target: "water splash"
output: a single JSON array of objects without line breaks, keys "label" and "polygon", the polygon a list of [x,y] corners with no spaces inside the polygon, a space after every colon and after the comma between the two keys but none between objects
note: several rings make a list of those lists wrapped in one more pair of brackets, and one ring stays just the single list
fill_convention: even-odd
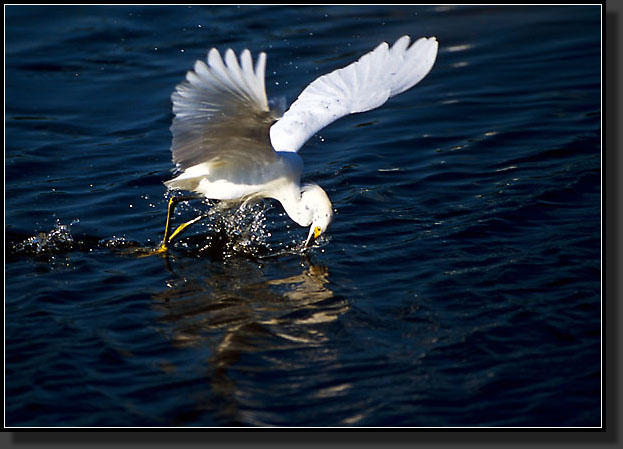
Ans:
[{"label": "water splash", "polygon": [[204,219],[194,228],[201,230],[200,234],[195,233],[190,236],[180,238],[174,247],[199,256],[207,254],[218,257],[230,257],[236,255],[261,256],[271,251],[271,247],[268,241],[272,235],[267,229],[267,223],[266,213],[269,207],[265,202],[254,202],[232,207],[220,204],[212,205],[208,213],[204,213]]},{"label": "water splash", "polygon": [[90,252],[100,249],[118,250],[138,246],[138,242],[115,236],[104,239],[94,236],[72,233],[72,226],[79,223],[78,218],[65,225],[58,218],[52,230],[45,232],[39,232],[31,236],[11,230],[7,230],[5,236],[7,240],[6,245],[6,254],[8,258],[29,257],[50,261],[54,261],[57,257],[73,251]]},{"label": "water splash", "polygon": [[133,248],[138,246],[138,242],[130,240],[123,236],[113,236],[109,238],[102,239],[98,242],[98,246],[110,249],[116,250],[120,250],[128,248]]},{"label": "water splash", "polygon": [[[189,254],[199,256],[208,255],[212,257],[227,258],[237,256],[260,258],[272,257],[289,254],[303,254],[309,249],[304,247],[304,241],[298,227],[292,229],[287,218],[283,213],[275,214],[275,208],[270,201],[247,202],[240,205],[229,207],[220,203],[214,203],[208,200],[208,204],[211,208],[202,222],[198,223],[195,229],[201,229],[200,235],[196,231],[193,235],[180,238],[172,247],[177,250],[182,250]],[[324,239],[318,243],[323,246]],[[271,230],[276,231],[275,236]]]},{"label": "water splash", "polygon": [[22,241],[13,243],[12,248],[15,253],[20,254],[37,256],[52,255],[60,252],[64,252],[72,249],[74,244],[74,239],[69,229],[71,225],[78,221],[72,222],[69,226],[62,224],[58,218],[53,230],[46,232],[40,232],[33,236],[29,237]]}]

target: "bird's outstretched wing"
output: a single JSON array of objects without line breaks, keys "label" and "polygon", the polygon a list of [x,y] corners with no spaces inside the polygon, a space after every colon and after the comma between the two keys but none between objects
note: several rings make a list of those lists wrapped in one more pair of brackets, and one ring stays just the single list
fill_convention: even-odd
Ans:
[{"label": "bird's outstretched wing", "polygon": [[391,47],[384,42],[352,64],[320,77],[307,86],[301,93],[298,98],[278,121],[270,127],[270,140],[275,151],[297,152],[305,142],[319,130],[336,120],[346,115],[371,110],[384,104],[388,99],[412,87],[426,76],[431,69],[437,56],[438,43],[435,37],[419,39],[409,46],[410,36],[402,36]]},{"label": "bird's outstretched wing", "polygon": [[226,51],[224,61],[219,52],[213,48],[208,52],[207,64],[199,59],[195,64],[193,70],[187,72],[185,81],[178,85],[172,95],[174,118],[171,128],[173,140],[171,149],[174,161],[181,170],[206,162],[217,163],[222,166],[232,163],[238,166],[274,161],[276,155],[270,144],[268,133],[270,125],[276,120],[269,108],[266,96],[264,79],[266,60],[266,53],[260,53],[254,68],[250,52],[246,49],[240,54],[240,63],[231,49]]}]

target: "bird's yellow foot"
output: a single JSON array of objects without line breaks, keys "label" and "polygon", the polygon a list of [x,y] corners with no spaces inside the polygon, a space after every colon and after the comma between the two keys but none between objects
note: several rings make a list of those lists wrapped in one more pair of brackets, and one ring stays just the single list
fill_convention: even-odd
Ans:
[{"label": "bird's yellow foot", "polygon": [[147,248],[149,247],[132,248],[132,254],[140,258],[156,255],[163,255],[167,253],[169,248],[164,242],[157,248]]},{"label": "bird's yellow foot", "polygon": [[168,247],[164,242],[160,245],[160,247],[154,250],[153,249],[153,254],[163,254],[167,252],[169,248]]}]

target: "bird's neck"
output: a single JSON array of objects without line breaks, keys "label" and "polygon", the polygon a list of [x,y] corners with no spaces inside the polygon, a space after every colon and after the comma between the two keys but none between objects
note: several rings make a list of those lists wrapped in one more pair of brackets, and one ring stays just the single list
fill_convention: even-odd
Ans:
[{"label": "bird's neck", "polygon": [[302,199],[301,191],[299,187],[293,185],[292,188],[288,189],[278,199],[281,203],[289,217],[294,221],[301,226],[308,226],[312,223],[313,215],[312,210],[306,205]]}]

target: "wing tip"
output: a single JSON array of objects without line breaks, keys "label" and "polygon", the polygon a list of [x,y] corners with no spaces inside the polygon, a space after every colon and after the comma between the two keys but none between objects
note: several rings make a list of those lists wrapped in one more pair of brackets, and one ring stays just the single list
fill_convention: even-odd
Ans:
[{"label": "wing tip", "polygon": [[214,47],[212,47],[207,53],[207,60],[209,60],[211,56],[212,57],[216,56],[220,58],[221,57],[220,53],[218,49]]}]

